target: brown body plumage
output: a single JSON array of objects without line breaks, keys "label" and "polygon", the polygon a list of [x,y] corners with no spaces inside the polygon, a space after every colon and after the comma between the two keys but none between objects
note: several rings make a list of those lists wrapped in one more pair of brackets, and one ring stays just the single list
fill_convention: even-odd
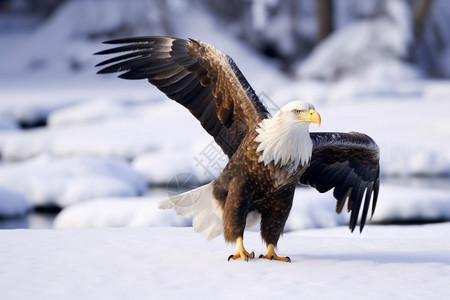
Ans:
[{"label": "brown body plumage", "polygon": [[234,242],[239,236],[243,236],[247,213],[255,211],[261,216],[261,235],[266,244],[272,244],[276,245],[283,230],[292,205],[294,190],[304,168],[300,168],[293,174],[288,176],[287,166],[280,167],[271,162],[266,166],[262,168],[262,162],[258,162],[259,156],[257,152],[258,143],[253,140],[257,137],[256,131],[252,131],[242,143],[242,147],[238,149],[218,178],[214,183],[214,196],[221,204],[224,209],[224,236],[227,241]]},{"label": "brown body plumage", "polygon": [[350,227],[352,231],[356,227],[361,209],[360,229],[363,229],[371,202],[374,211],[379,189],[379,150],[374,141],[368,136],[358,133],[309,133],[308,127],[311,122],[320,123],[320,117],[311,104],[299,101],[288,104],[275,115],[271,117],[231,58],[208,44],[195,40],[186,40],[163,37],[138,37],[110,41],[106,43],[126,45],[103,51],[97,54],[127,53],[102,62],[98,66],[110,65],[102,69],[99,73],[125,72],[118,77],[128,79],[146,79],[172,99],[186,107],[200,122],[203,127],[215,140],[229,158],[229,162],[218,178],[211,183],[198,189],[201,193],[186,193],[161,202],[161,208],[172,208],[179,214],[193,216],[193,225],[196,230],[204,232],[209,239],[223,233],[226,241],[238,243],[238,252],[229,258],[247,258],[255,256],[244,250],[242,241],[245,228],[254,216],[260,217],[261,235],[269,249],[264,257],[288,261],[290,259],[277,256],[274,249],[283,230],[292,205],[295,187],[298,183],[310,185],[322,193],[334,188],[334,195],[337,200],[336,212],[340,213],[345,203],[351,212]]}]

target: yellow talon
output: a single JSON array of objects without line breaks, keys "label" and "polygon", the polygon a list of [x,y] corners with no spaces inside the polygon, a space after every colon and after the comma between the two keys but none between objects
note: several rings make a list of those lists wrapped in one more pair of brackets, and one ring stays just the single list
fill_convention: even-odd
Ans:
[{"label": "yellow talon", "polygon": [[259,258],[263,258],[273,260],[275,260],[287,262],[291,262],[291,259],[288,257],[281,257],[277,255],[274,249],[274,245],[273,244],[269,244],[267,248],[268,250],[266,255],[260,255]]},{"label": "yellow talon", "polygon": [[228,258],[228,262],[231,259],[235,260],[239,258],[240,258],[243,260],[248,261],[248,259],[253,259],[255,256],[254,252],[252,252],[250,253],[246,251],[243,245],[243,241],[242,237],[240,237],[236,240],[237,246],[237,251],[234,255],[230,255]]}]

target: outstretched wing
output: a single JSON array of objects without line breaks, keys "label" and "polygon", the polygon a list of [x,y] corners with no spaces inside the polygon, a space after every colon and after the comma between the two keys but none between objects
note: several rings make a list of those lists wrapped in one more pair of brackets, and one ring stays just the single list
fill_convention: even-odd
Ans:
[{"label": "outstretched wing", "polygon": [[311,161],[308,167],[303,173],[300,179],[300,183],[309,185],[315,188],[322,193],[334,188],[333,194],[337,201],[336,212],[340,213],[347,199],[348,199],[347,208],[351,213],[349,226],[352,232],[357,224],[359,212],[362,206],[362,212],[360,222],[360,231],[362,231],[365,224],[372,197],[372,216],[375,210],[379,188],[379,149],[375,142],[367,135],[354,132],[349,133],[309,133],[313,142],[313,151]]},{"label": "outstretched wing", "polygon": [[254,128],[263,119],[267,117],[268,113],[247,81],[230,57],[206,43],[193,39],[187,40],[165,37],[134,37],[107,41],[106,44],[125,44],[95,54],[109,54],[126,53],[99,63],[97,66],[106,66],[97,73],[125,72],[118,77],[128,79],[146,79],[172,99],[186,107],[196,117],[207,132],[212,135],[225,154],[231,157],[238,147],[250,128]]}]

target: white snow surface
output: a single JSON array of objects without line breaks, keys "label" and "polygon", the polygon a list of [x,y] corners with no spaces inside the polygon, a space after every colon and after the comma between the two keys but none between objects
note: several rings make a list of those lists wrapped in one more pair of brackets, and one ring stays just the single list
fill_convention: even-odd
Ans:
[{"label": "white snow surface", "polygon": [[[299,231],[285,234],[279,241],[277,253],[291,257],[292,262],[288,263],[258,259],[243,261],[227,261],[227,257],[235,252],[235,246],[218,239],[207,241],[190,228],[150,228],[71,230],[20,230],[0,231],[2,250],[0,257],[0,299],[168,299],[172,298],[189,299],[250,299],[411,299],[448,299],[450,295],[450,252],[449,223],[421,226],[368,226],[363,235],[350,234],[345,227]],[[265,247],[257,233],[249,232],[243,237],[246,249],[255,252],[256,256],[265,253]]]}]

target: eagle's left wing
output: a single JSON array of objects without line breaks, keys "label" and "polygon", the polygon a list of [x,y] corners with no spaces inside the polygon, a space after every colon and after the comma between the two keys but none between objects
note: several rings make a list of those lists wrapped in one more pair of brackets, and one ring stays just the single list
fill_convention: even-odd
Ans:
[{"label": "eagle's left wing", "polygon": [[202,126],[215,140],[229,158],[233,155],[249,131],[256,127],[258,123],[270,115],[254,91],[232,59],[224,53],[208,44],[194,39],[185,40],[176,38],[148,36],[149,37],[133,37],[114,40],[105,43],[119,46],[96,53],[97,54],[121,54],[96,65],[104,67],[97,73],[104,74],[118,72],[124,72],[118,77],[126,79],[146,79],[169,97],[187,108],[200,122]]},{"label": "eagle's left wing", "polygon": [[353,231],[357,224],[359,212],[362,206],[362,212],[360,222],[360,231],[362,231],[365,223],[372,198],[372,216],[374,212],[377,200],[379,188],[379,175],[380,171],[379,162],[379,149],[375,142],[368,136],[364,134],[354,132],[348,133],[309,133],[313,142],[313,151],[310,164],[301,176],[299,183],[312,186],[322,193],[334,188],[333,194],[337,201],[336,212],[340,213],[348,197],[347,209],[351,212],[349,228]]}]

